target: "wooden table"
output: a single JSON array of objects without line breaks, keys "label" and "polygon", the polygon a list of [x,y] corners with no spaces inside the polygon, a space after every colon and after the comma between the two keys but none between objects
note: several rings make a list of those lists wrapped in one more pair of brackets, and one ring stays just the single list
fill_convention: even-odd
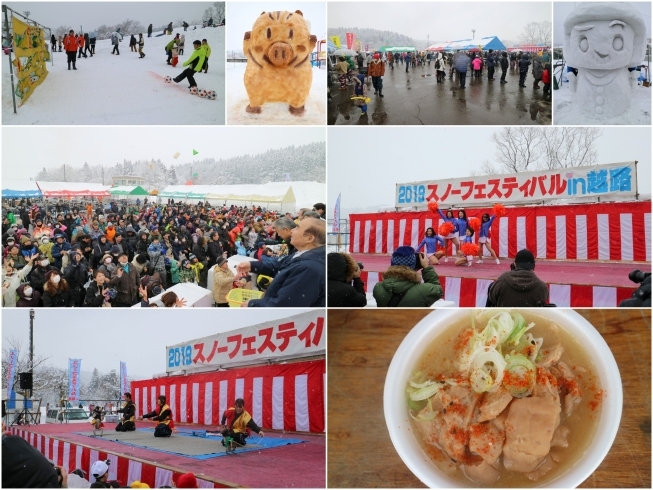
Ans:
[{"label": "wooden table", "polygon": [[[394,449],[387,430],[383,410],[383,391],[386,373],[394,353],[409,330],[428,314],[429,310],[328,310],[328,488],[382,487],[417,488],[425,486],[407,468]],[[586,309],[577,311],[596,327],[611,348],[620,370],[624,395],[624,403],[621,424],[613,445],[605,460],[580,487],[634,487],[651,488],[651,310]]]}]

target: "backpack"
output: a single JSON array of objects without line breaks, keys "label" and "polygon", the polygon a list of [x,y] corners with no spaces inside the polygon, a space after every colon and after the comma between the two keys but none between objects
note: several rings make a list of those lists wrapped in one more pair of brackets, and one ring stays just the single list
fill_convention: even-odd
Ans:
[{"label": "backpack", "polygon": [[111,38],[111,42],[112,44],[116,44],[118,43],[117,38],[118,37],[114,34],[112,34]]},{"label": "backpack", "polygon": [[440,60],[438,57],[435,62],[435,66],[436,70],[439,70],[440,68]]}]

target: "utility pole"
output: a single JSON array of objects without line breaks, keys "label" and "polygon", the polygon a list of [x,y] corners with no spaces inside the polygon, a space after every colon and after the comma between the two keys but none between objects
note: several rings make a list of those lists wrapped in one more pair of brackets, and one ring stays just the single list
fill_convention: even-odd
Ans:
[{"label": "utility pole", "polygon": [[[33,328],[34,318],[35,314],[34,309],[30,309],[30,365],[30,372],[32,375],[32,380],[33,378]],[[30,398],[32,398],[33,392],[33,385],[31,390],[30,388]]]},{"label": "utility pole", "polygon": [[474,39],[475,31],[473,28],[472,30],[471,30],[473,35],[473,39]]},{"label": "utility pole", "polygon": [[102,164],[102,185],[104,185],[104,169]]},{"label": "utility pole", "polygon": [[430,45],[430,36],[431,35],[427,34],[427,49]]},{"label": "utility pole", "polygon": [[192,182],[192,174],[193,176],[192,171],[192,166],[191,164],[190,171],[190,179]]},{"label": "utility pole", "polygon": [[63,167],[64,175],[64,182],[66,182],[66,166],[64,163]]}]

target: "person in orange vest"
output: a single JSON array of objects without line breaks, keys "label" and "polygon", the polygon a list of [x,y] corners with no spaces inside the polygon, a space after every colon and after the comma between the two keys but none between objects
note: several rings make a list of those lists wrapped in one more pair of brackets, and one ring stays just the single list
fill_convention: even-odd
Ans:
[{"label": "person in orange vest", "polygon": [[68,35],[64,39],[64,48],[67,54],[68,70],[71,70],[71,64],[72,62],[72,70],[77,70],[75,65],[76,61],[76,55],[78,47],[78,43],[73,30],[70,30]]},{"label": "person in orange vest", "polygon": [[87,55],[83,52],[84,50],[85,41],[84,37],[80,32],[80,34],[77,38],[77,40],[79,48],[79,53],[78,58],[81,58],[82,54],[87,59]]}]

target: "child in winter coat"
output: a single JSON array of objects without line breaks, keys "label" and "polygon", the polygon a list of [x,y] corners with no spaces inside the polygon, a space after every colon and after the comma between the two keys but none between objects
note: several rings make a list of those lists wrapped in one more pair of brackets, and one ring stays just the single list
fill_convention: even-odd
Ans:
[{"label": "child in winter coat", "polygon": [[184,53],[185,37],[186,36],[182,34],[179,40],[178,47],[179,51],[179,55],[183,55]]},{"label": "child in winter coat", "polygon": [[200,278],[201,270],[204,269],[204,266],[194,254],[190,254],[190,266],[193,271],[194,271],[196,279],[195,282],[199,283],[200,282]]},{"label": "child in winter coat", "polygon": [[547,62],[544,66],[544,69],[542,73],[543,91],[543,95],[548,96],[550,92],[551,88],[551,75],[550,77],[551,64]]},{"label": "child in winter coat", "polygon": [[178,63],[179,50],[177,47],[173,47],[171,50],[172,53],[171,64],[175,68]]},{"label": "child in winter coat", "polygon": [[201,47],[205,50],[205,59],[204,64],[202,68],[203,68],[204,73],[207,73],[208,69],[208,61],[211,54],[211,49],[206,39],[204,39],[203,38]]},{"label": "child in winter coat", "polygon": [[191,266],[190,260],[184,260],[182,267],[179,271],[179,283],[197,283],[197,278],[196,274],[194,270]]},{"label": "child in winter coat", "polygon": [[42,236],[41,243],[38,248],[42,256],[47,256],[50,263],[54,262],[51,251],[53,245],[50,241],[50,238],[47,236]]},{"label": "child in winter coat", "polygon": [[362,115],[367,115],[367,86],[365,83],[365,75],[361,74],[358,74],[355,79],[356,85],[354,89],[354,105],[360,107],[362,111]]},{"label": "child in winter coat", "polygon": [[138,46],[139,58],[141,58],[145,57],[145,55],[143,51],[144,45],[144,40],[143,35],[141,32],[139,35]]},{"label": "child in winter coat", "polygon": [[180,277],[179,262],[173,258],[171,258],[170,261],[170,267],[171,281],[173,285],[179,283],[180,281]]},{"label": "child in winter coat", "polygon": [[481,58],[477,56],[477,57],[474,58],[472,62],[472,66],[474,71],[474,78],[481,78],[481,70],[482,62]]}]

